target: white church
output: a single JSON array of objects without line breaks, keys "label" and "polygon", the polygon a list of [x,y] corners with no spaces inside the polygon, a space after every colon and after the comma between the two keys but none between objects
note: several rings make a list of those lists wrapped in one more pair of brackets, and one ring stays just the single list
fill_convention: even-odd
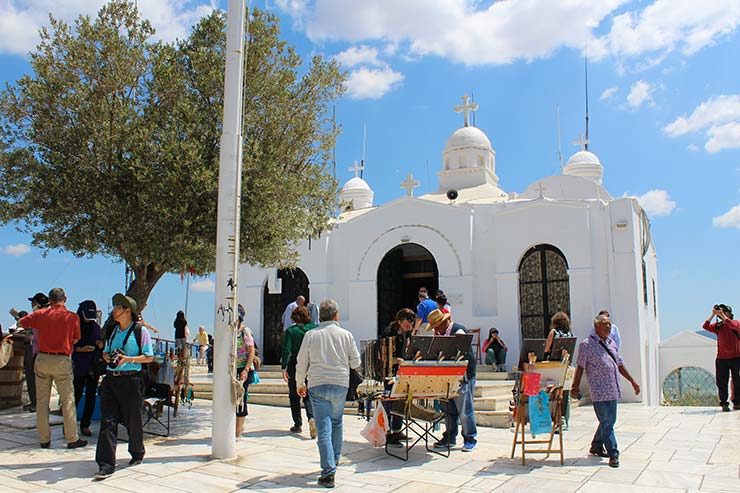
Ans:
[{"label": "white church", "polygon": [[268,363],[278,362],[282,311],[299,293],[316,302],[329,297],[338,301],[342,326],[352,331],[357,341],[375,339],[400,307],[416,308],[418,287],[444,290],[451,304],[453,319],[471,329],[479,327],[482,341],[491,327],[496,327],[509,348],[507,368],[517,363],[522,338],[546,337],[551,315],[562,310],[571,316],[574,334],[581,340],[589,334],[595,314],[606,308],[621,331],[623,356],[627,367],[640,383],[644,393],[635,397],[629,384],[623,380],[623,400],[659,405],[658,348],[660,333],[656,252],[652,243],[648,218],[635,198],[613,198],[603,184],[604,169],[597,156],[587,150],[587,143],[567,161],[560,175],[541,178],[521,193],[500,189],[494,148],[485,133],[469,123],[469,112],[477,108],[465,98],[455,110],[464,114],[464,126],[451,133],[442,152],[437,192],[415,197],[412,190],[419,184],[410,176],[401,184],[407,195],[382,205],[374,205],[372,187],[356,174],[340,189],[342,209],[334,228],[317,239],[304,241],[300,247],[301,259],[296,269],[265,269],[243,264],[240,271],[240,301],[247,309],[246,324],[251,327]]}]

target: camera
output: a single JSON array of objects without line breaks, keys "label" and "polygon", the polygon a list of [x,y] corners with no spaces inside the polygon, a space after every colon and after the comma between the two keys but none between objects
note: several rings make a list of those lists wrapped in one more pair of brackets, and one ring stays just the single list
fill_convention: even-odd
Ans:
[{"label": "camera", "polygon": [[118,367],[120,363],[121,358],[125,355],[121,349],[119,348],[110,353],[110,366],[113,367]]}]

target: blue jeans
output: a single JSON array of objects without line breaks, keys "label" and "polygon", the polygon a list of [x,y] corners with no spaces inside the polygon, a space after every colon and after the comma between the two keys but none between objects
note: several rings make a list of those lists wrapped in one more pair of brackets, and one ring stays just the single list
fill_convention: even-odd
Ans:
[{"label": "blue jeans", "polygon": [[321,474],[322,478],[335,473],[341,452],[342,444],[342,422],[346,396],[348,388],[336,385],[319,385],[308,389],[310,400],[313,407],[313,415],[317,430],[317,443],[320,455]]},{"label": "blue jeans", "polygon": [[458,432],[458,418],[462,428],[462,435],[465,444],[477,444],[476,438],[477,432],[474,411],[474,403],[473,399],[475,386],[475,377],[462,383],[457,395],[453,400],[448,402],[448,416],[446,422],[445,438],[451,445],[455,444]]},{"label": "blue jeans", "polygon": [[609,457],[619,458],[619,453],[614,428],[617,416],[617,399],[608,401],[594,402],[593,405],[599,424],[591,443],[591,448],[595,450],[602,450],[604,447]]}]

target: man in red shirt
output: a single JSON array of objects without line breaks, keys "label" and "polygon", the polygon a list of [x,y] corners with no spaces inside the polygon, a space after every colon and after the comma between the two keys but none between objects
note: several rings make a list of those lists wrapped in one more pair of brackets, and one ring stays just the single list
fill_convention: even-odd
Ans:
[{"label": "man in red shirt", "polygon": [[37,335],[39,350],[34,366],[37,391],[37,425],[41,448],[49,448],[51,443],[51,432],[49,424],[49,405],[52,385],[55,381],[61,398],[64,421],[64,432],[68,450],[87,445],[87,441],[79,439],[75,406],[71,355],[74,349],[73,345],[80,337],[80,323],[76,314],[66,309],[65,304],[67,299],[64,290],[60,288],[54,288],[49,293],[50,307],[36,311],[20,319],[18,325],[22,327],[32,327]]},{"label": "man in red shirt", "polygon": [[[732,375],[733,391],[733,406],[735,410],[740,410],[740,321],[734,320],[731,307],[721,304],[715,305],[710,316],[703,324],[704,329],[717,334],[717,355],[715,363],[716,373],[716,382],[718,389],[720,404],[724,412],[730,412],[728,397],[728,378]],[[710,323],[714,317],[718,318],[715,323]]]}]

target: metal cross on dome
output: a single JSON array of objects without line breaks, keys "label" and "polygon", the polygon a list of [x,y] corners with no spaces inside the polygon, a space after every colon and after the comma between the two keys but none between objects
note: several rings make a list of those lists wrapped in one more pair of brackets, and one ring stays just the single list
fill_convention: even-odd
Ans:
[{"label": "metal cross on dome", "polygon": [[588,150],[588,144],[590,143],[589,139],[586,139],[583,134],[580,134],[578,139],[572,143],[573,145],[582,147],[580,149],[584,151]]},{"label": "metal cross on dome", "polygon": [[353,166],[347,169],[350,171],[354,171],[355,177],[359,177],[360,172],[364,170],[364,165],[361,164],[356,161],[354,161]]},{"label": "metal cross on dome", "polygon": [[412,174],[410,172],[406,179],[400,184],[400,188],[406,189],[407,196],[413,197],[414,192],[412,191],[420,185],[419,181],[414,179]]},{"label": "metal cross on dome", "polygon": [[469,126],[469,113],[478,110],[478,104],[470,101],[469,95],[465,95],[461,97],[463,104],[455,106],[454,110],[458,113],[463,113],[464,119],[464,125],[465,127]]}]

